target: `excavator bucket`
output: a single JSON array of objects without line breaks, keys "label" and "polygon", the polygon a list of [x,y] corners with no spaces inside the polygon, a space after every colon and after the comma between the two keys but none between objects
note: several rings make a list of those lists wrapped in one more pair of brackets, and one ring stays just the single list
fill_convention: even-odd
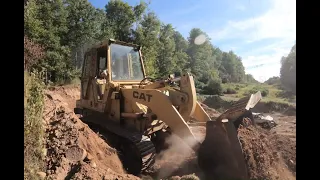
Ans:
[{"label": "excavator bucket", "polygon": [[237,131],[233,123],[227,122],[211,121],[206,122],[206,134],[205,138],[198,151],[198,163],[204,174],[207,179],[223,180],[234,179],[248,179],[248,174],[241,146],[237,135]]},{"label": "excavator bucket", "polygon": [[216,120],[212,121],[211,120],[206,122],[206,134],[205,138],[203,142],[200,146],[198,152],[198,161],[199,167],[203,170],[204,174],[207,179],[221,179],[225,180],[230,179],[248,179],[248,173],[242,149],[241,145],[238,138],[237,128],[242,123],[244,118],[250,118],[253,122],[252,115],[250,109],[254,107],[261,99],[261,93],[257,91],[257,93],[247,97],[241,99],[235,103],[226,111],[219,116]]}]

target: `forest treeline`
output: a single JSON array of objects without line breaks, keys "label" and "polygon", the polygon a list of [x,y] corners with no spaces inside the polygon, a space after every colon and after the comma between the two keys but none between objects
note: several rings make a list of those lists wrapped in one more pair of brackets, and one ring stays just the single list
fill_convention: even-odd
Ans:
[{"label": "forest treeline", "polygon": [[280,73],[280,77],[275,76],[270,78],[266,81],[264,83],[271,85],[277,85],[288,93],[290,93],[294,95],[296,94],[296,42],[288,54],[288,55],[281,58],[281,64]]},{"label": "forest treeline", "polygon": [[[141,1],[139,4],[132,6],[127,3],[120,0],[109,0],[104,9],[100,9],[93,7],[91,3],[86,0],[30,0],[25,3],[24,20],[25,46],[25,69],[29,71],[46,71],[50,75],[49,80],[56,83],[67,82],[79,77],[81,69],[84,53],[90,45],[111,38],[123,41],[135,43],[141,45],[146,67],[147,75],[153,77],[163,77],[169,74],[174,73],[178,74],[185,70],[191,72],[195,77],[196,83],[196,87],[199,93],[208,94],[219,94],[223,92],[221,83],[258,83],[251,74],[245,74],[245,70],[241,58],[232,51],[224,52],[212,44],[207,34],[198,28],[191,29],[187,38],[185,38],[174,28],[172,24],[167,24],[161,21],[153,11],[148,8],[148,4]],[[201,43],[197,43],[200,39]]]}]

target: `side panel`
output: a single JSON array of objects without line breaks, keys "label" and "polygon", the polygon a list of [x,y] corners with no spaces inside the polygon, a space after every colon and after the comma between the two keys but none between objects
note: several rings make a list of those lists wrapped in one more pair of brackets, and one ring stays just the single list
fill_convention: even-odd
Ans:
[{"label": "side panel", "polygon": [[87,91],[89,80],[89,75],[90,75],[89,73],[91,69],[90,65],[91,53],[89,52],[88,51],[85,55],[85,56],[83,64],[82,74],[81,79],[81,99],[85,99],[89,98],[87,96]]}]

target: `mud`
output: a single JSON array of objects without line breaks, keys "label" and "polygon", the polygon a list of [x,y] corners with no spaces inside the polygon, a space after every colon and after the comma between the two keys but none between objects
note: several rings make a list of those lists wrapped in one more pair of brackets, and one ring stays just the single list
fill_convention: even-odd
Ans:
[{"label": "mud", "polygon": [[[172,146],[167,151],[163,152],[158,155],[155,167],[146,174],[140,177],[133,176],[125,172],[115,149],[111,147],[96,133],[89,128],[86,124],[82,123],[72,111],[75,106],[75,100],[80,97],[79,87],[56,87],[46,91],[46,97],[44,117],[44,123],[46,127],[46,151],[45,149],[47,168],[46,175],[48,179],[152,179],[203,179],[203,173],[198,166],[196,154],[184,143],[178,138],[171,139]],[[296,179],[295,175],[296,169],[296,138],[295,134],[296,120],[295,116],[290,116],[279,114],[268,114],[273,116],[278,126],[270,131],[259,128],[252,127],[239,130],[240,139],[249,172],[250,179],[276,179],[291,180]],[[206,131],[206,127],[202,126],[196,126],[190,128],[201,143],[204,139]],[[220,113],[204,104],[200,104],[212,118],[219,117]],[[286,114],[295,114],[287,112]]]}]

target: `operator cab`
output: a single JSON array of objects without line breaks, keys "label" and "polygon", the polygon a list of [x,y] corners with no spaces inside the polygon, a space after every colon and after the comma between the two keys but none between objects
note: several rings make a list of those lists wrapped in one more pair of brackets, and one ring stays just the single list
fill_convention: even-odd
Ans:
[{"label": "operator cab", "polygon": [[107,82],[114,82],[118,84],[139,84],[145,77],[145,72],[143,62],[141,55],[140,46],[133,44],[115,40],[109,39],[90,48],[85,54],[83,65],[82,75],[81,80],[81,87],[82,85],[81,95],[83,99],[87,99],[90,97],[86,97],[87,91],[91,91],[89,85],[93,79],[97,85],[97,88],[94,88],[97,95],[97,101],[102,100],[106,89],[105,88]]},{"label": "operator cab", "polygon": [[113,43],[109,44],[110,49],[110,53],[111,59],[110,65],[111,75],[111,81],[138,81],[140,82],[143,78],[144,80],[144,71],[142,67],[142,62],[140,52],[140,48],[138,47],[127,46],[119,44]]}]

